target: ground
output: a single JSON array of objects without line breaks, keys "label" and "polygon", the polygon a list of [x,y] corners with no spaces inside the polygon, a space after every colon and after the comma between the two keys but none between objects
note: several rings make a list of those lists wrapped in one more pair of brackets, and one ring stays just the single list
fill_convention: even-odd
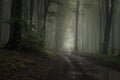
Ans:
[{"label": "ground", "polygon": [[[61,56],[66,63],[66,65],[61,66],[63,67],[62,72],[67,76],[62,77],[65,79],[59,79],[62,80],[120,80],[120,73],[119,71],[114,69],[115,68],[111,66],[107,67],[109,66],[106,64],[107,65],[102,65],[105,64],[106,62],[101,61],[104,63],[102,64],[101,63],[99,60],[95,59],[92,57],[92,59],[88,58],[91,57],[91,56],[87,57],[80,54],[82,53],[68,52],[59,52],[59,56]],[[97,64],[94,62],[98,62]],[[109,64],[111,64],[110,62]],[[95,60],[97,61],[94,61]]]},{"label": "ground", "polygon": [[[44,57],[41,56],[39,52],[39,54],[35,53],[18,52],[10,52],[2,51],[2,53],[7,53],[5,54],[1,54],[0,57],[0,80],[111,80],[109,79],[111,75],[114,76],[110,78],[114,78],[115,77],[117,79],[110,79],[113,80],[120,80],[120,73],[113,70],[109,68],[103,67],[104,66],[94,64],[93,62],[88,60],[82,56],[78,54],[73,54],[73,52],[65,52],[61,51],[57,52],[54,52],[55,55],[48,58]],[[112,74],[107,74],[110,72],[115,72]],[[115,76],[113,75],[114,73],[115,75]],[[10,54],[11,53],[13,54]]]}]

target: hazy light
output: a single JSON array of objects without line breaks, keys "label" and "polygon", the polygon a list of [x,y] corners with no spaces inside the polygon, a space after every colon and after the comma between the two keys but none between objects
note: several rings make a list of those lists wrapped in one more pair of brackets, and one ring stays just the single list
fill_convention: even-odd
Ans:
[{"label": "hazy light", "polygon": [[74,46],[74,36],[72,31],[71,28],[67,28],[66,31],[65,35],[64,38],[65,36],[64,45],[64,49],[67,51],[72,51]]}]

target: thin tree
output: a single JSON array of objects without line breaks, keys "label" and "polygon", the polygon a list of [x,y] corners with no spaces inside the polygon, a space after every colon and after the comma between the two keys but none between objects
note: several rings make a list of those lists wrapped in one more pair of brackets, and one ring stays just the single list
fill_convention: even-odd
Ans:
[{"label": "thin tree", "polygon": [[32,26],[32,21],[33,23],[32,19],[33,21],[33,16],[34,6],[34,2],[36,1],[32,0],[30,2],[30,23]]},{"label": "thin tree", "polygon": [[102,30],[103,20],[102,22],[103,18],[103,14],[104,10],[103,12],[104,8],[104,3],[103,2],[105,1],[101,0],[98,0],[98,4],[99,12],[99,19],[100,23],[99,21],[99,27],[100,31],[99,36],[100,41],[99,42],[99,51],[102,52],[102,48],[101,50],[102,47],[102,43],[101,45],[102,41]]},{"label": "thin tree", "polygon": [[46,27],[46,23],[48,14],[48,10],[50,5],[51,0],[44,0],[44,11],[43,24],[42,31],[40,31],[45,33]]},{"label": "thin tree", "polygon": [[79,21],[79,12],[80,4],[80,0],[76,0],[76,9],[75,13],[76,23],[76,28],[75,32],[76,30],[75,39],[75,49],[77,52],[78,48],[78,33]]}]

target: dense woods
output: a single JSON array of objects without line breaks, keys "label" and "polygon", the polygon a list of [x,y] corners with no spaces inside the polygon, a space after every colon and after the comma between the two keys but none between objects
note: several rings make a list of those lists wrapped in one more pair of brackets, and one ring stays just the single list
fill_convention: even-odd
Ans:
[{"label": "dense woods", "polygon": [[[20,1],[13,0],[7,1],[9,0],[3,0],[5,1],[1,1],[1,8],[0,6],[1,14],[0,12],[1,20],[1,24],[0,22],[1,28],[1,44],[5,44],[4,48],[16,48],[25,47],[23,41],[23,45],[20,45],[23,39],[24,42],[26,38],[28,39],[30,43],[28,45],[32,43],[30,41],[36,42],[37,40],[40,45],[38,45],[45,48],[63,50],[75,50],[83,52],[95,52],[99,53],[101,52],[106,54],[107,53],[112,53],[119,52],[119,35],[118,37],[119,31],[119,18],[117,17],[119,13],[119,4],[119,0],[96,0],[92,1],[82,0],[68,0],[64,1],[52,0],[18,0]],[[32,40],[29,40],[33,38],[36,38]],[[8,4],[7,6],[4,4]]]},{"label": "dense woods", "polygon": [[[113,57],[115,57],[114,61],[118,63],[119,63],[120,51],[120,19],[120,0],[0,0],[0,56],[4,53],[8,53],[12,51],[14,52],[15,51],[19,53],[28,53],[32,54],[32,58],[36,53],[38,54],[45,59],[49,60],[48,59],[56,55],[55,53],[63,51],[65,52],[78,53],[98,55],[106,57],[105,61],[108,57],[112,58],[110,60],[114,59]],[[20,59],[21,63],[25,63],[30,64],[25,61]],[[2,62],[3,57],[0,57],[0,65]],[[21,64],[16,64],[21,67]],[[34,80],[38,80],[40,79],[36,79]],[[7,58],[9,58],[8,55]],[[42,59],[39,60],[42,61]],[[1,72],[0,75],[1,77]]]}]

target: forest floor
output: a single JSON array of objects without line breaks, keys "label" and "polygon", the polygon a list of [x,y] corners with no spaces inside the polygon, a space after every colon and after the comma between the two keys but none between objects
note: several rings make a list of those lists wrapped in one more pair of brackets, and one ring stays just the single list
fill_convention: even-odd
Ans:
[{"label": "forest floor", "polygon": [[[1,50],[0,53],[0,80],[107,80],[108,76],[106,76],[108,72],[106,71],[110,70],[112,70],[107,67],[108,68],[106,68],[101,65],[100,67],[92,62],[96,59],[89,59],[88,55],[87,57],[82,55],[77,54],[73,54],[70,52],[56,52],[55,51],[56,55],[52,55],[51,57],[44,57],[39,53],[31,53],[25,52],[7,51]],[[118,80],[120,79],[120,77],[119,78]]]},{"label": "forest floor", "polygon": [[58,79],[53,79],[53,78],[57,77],[52,75],[56,75],[58,76],[56,71],[59,71],[55,69],[58,69],[56,68],[57,64],[59,64],[58,60],[58,56],[57,58],[54,56],[49,57],[41,56],[41,53],[37,54],[39,53],[22,52],[14,51],[10,51],[0,50],[0,80],[56,80]]}]

